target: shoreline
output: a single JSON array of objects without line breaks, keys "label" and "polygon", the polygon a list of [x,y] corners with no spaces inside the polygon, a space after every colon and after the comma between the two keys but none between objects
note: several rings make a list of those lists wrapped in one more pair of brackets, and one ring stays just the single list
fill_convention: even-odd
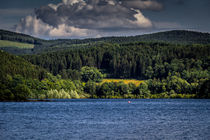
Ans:
[{"label": "shoreline", "polygon": [[85,100],[165,100],[163,99],[170,100],[210,100],[207,98],[83,98],[79,99],[45,99],[47,100],[43,99],[31,99],[23,101],[14,101],[16,100],[10,101],[0,101],[0,103],[3,102],[1,103],[6,102],[53,102],[66,101]]}]

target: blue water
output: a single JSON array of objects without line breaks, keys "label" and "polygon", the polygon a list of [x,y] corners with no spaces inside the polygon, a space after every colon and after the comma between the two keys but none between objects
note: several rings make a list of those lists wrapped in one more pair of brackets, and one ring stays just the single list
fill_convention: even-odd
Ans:
[{"label": "blue water", "polygon": [[0,140],[21,140],[25,139],[56,140],[72,140],[76,139],[93,140],[102,140],[106,139],[115,140],[127,139],[136,140],[142,139],[149,140],[161,140],[165,139],[176,140],[180,139],[193,140],[210,140],[210,100],[179,100],[165,99],[129,100],[132,102],[128,104],[128,100],[97,100],[86,99],[82,100],[58,100],[55,102],[0,102]]}]

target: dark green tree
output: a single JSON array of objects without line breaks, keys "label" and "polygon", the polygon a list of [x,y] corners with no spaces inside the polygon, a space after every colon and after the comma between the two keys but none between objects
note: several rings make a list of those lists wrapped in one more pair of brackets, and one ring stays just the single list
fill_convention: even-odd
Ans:
[{"label": "dark green tree", "polygon": [[200,90],[199,94],[196,96],[199,98],[210,98],[210,80],[208,80],[204,82],[201,87]]},{"label": "dark green tree", "polygon": [[83,81],[86,82],[90,80],[96,82],[100,82],[104,76],[103,75],[97,68],[93,67],[92,67],[84,66],[86,67],[82,67],[81,70],[81,76]]}]

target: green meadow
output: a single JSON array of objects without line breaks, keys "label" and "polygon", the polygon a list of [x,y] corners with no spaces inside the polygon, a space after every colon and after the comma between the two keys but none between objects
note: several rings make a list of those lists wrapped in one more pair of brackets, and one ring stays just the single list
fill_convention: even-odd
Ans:
[{"label": "green meadow", "polygon": [[30,49],[34,48],[34,44],[23,43],[11,41],[4,40],[0,40],[0,48],[7,47],[14,47],[22,49]]}]

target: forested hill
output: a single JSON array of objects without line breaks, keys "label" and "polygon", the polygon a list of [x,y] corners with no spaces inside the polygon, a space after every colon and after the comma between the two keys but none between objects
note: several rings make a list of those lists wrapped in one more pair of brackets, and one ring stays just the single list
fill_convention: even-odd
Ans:
[{"label": "forested hill", "polygon": [[42,40],[43,42],[44,40],[30,36],[25,34],[13,32],[4,30],[0,30],[0,40],[6,40],[20,42],[34,44],[41,44]]},{"label": "forested hill", "polygon": [[47,71],[42,68],[39,67],[31,64],[31,63],[18,56],[12,55],[8,53],[1,50],[0,51],[0,78],[1,76],[0,80],[3,80],[8,78],[8,76],[12,76],[19,75],[26,78],[39,79],[43,79],[46,75]]},{"label": "forested hill", "polygon": [[210,44],[210,34],[208,33],[204,33],[191,31],[179,30],[170,31],[141,35],[136,36],[120,37],[106,37],[98,38],[78,39],[67,39],[47,40],[37,38],[27,35],[8,31],[4,30],[0,30],[0,40],[6,40],[20,42],[34,44],[36,49],[36,47],[42,48],[51,47],[59,45],[63,47],[66,46],[76,44],[83,44],[101,42],[118,43],[116,44],[135,42],[143,41],[144,42],[161,42],[177,44]]},{"label": "forested hill", "polygon": [[181,30],[177,30],[162,32],[155,33],[142,35],[123,37],[106,37],[98,38],[78,39],[64,39],[50,40],[46,40],[37,38],[27,35],[4,30],[0,30],[0,40],[6,40],[22,42],[26,43],[39,44],[47,44],[45,43],[52,44],[50,45],[59,43],[66,42],[74,44],[88,43],[101,41],[119,43],[125,42],[148,41],[175,43],[184,44],[182,43],[189,44],[210,44],[210,35],[209,33],[205,33],[192,31]]},{"label": "forested hill", "polygon": [[[110,74],[111,77],[122,78],[133,78],[137,79],[158,78],[165,78],[169,72],[183,72],[185,70],[196,69],[196,65],[203,70],[209,69],[210,51],[210,45],[176,45],[160,43],[143,43],[133,43],[120,45],[116,44],[115,45],[108,43],[101,44],[84,49],[72,49],[38,55],[34,55],[24,56],[25,59],[34,64],[42,67],[53,73],[55,75],[60,74],[64,77],[72,78],[72,70],[79,70],[83,66],[91,66],[106,70],[106,72]],[[170,68],[175,69],[171,71]],[[151,69],[151,73],[149,72]]]},{"label": "forested hill", "polygon": [[191,31],[179,30],[175,30],[171,31],[161,32],[151,34],[139,35],[135,36],[121,37],[105,37],[97,39],[85,39],[87,40],[98,41],[102,41],[114,43],[126,43],[143,41],[144,42],[160,42],[178,44],[210,44],[210,34],[208,33],[204,33]]},{"label": "forested hill", "polygon": [[176,30],[172,31],[162,32],[151,34],[139,36],[133,37],[143,41],[158,41],[171,43],[186,44],[210,44],[210,34],[208,33],[204,33],[191,31],[180,30]]}]

